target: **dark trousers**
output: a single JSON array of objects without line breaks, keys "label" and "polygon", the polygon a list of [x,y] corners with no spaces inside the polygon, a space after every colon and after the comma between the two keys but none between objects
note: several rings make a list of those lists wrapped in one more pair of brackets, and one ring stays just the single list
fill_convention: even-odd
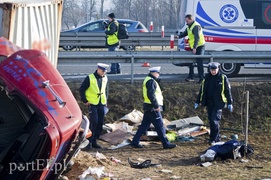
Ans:
[{"label": "dark trousers", "polygon": [[[109,73],[107,74],[119,74],[120,72],[121,66],[120,68],[120,63],[111,63],[111,68]],[[118,51],[119,47],[119,45],[115,45],[117,46],[108,46],[108,51]]]},{"label": "dark trousers", "polygon": [[219,142],[221,140],[220,137],[220,122],[222,115],[222,109],[218,109],[213,106],[208,106],[207,109],[208,117],[210,125],[210,137],[209,141],[211,142],[216,141],[214,142]]},{"label": "dark trousers", "polygon": [[121,72],[121,67],[120,63],[111,63],[110,72],[107,73],[110,74],[120,74]]},{"label": "dark trousers", "polygon": [[153,124],[160,140],[162,142],[163,146],[167,146],[169,143],[169,142],[165,134],[166,134],[166,131],[163,125],[162,116],[160,112],[152,111],[145,111],[141,125],[139,126],[137,131],[134,137],[133,136],[132,144],[139,144],[140,140],[140,137],[147,131],[150,126],[151,122]]},{"label": "dark trousers", "polygon": [[96,144],[96,140],[99,138],[101,133],[103,129],[104,119],[105,114],[104,111],[104,106],[102,105],[92,105],[90,106],[89,107],[89,115],[90,127],[89,127],[92,132],[92,136],[89,138],[87,139],[91,142],[90,143]]},{"label": "dark trousers", "polygon": [[[203,58],[196,58],[197,65],[198,75],[200,80],[203,80],[204,78],[204,73],[203,62]],[[196,55],[204,55],[205,49],[205,45],[204,45],[197,47],[196,52],[195,56]],[[188,77],[193,79],[194,77],[194,67],[192,62],[189,66],[189,73]]]},{"label": "dark trousers", "polygon": [[118,51],[119,47],[119,45],[114,45],[116,46],[108,46],[108,51]]}]

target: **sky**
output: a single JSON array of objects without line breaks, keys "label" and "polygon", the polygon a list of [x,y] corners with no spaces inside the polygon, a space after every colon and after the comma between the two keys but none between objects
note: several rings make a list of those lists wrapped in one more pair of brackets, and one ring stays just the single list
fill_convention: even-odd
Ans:
[{"label": "sky", "polygon": [[104,10],[108,10],[110,6],[111,0],[105,0],[104,5]]}]

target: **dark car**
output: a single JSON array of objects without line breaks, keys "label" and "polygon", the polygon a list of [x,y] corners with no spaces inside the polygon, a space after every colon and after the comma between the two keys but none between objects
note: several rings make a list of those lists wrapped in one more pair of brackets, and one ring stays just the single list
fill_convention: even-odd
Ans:
[{"label": "dark car", "polygon": [[[107,19],[101,19],[93,22],[89,22],[78,27],[74,29],[63,31],[62,31],[60,35],[64,35],[65,33],[76,32],[74,33],[84,32],[103,33],[104,33],[105,29],[103,21],[109,22],[108,21]],[[141,22],[127,19],[117,19],[118,22],[124,24],[126,26],[128,33],[135,33],[139,32],[140,33],[149,32],[148,30]],[[71,50],[75,48],[74,46],[63,46],[62,48],[65,50]],[[99,48],[101,47],[96,47],[91,46],[86,48]],[[120,47],[124,49],[130,48],[132,47]],[[105,37],[105,34],[104,35]]]}]

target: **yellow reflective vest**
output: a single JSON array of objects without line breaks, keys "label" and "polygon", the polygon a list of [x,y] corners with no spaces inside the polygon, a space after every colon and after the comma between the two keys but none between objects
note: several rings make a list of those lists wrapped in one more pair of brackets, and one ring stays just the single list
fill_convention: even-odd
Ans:
[{"label": "yellow reflective vest", "polygon": [[[225,90],[225,77],[223,74],[221,78],[222,78],[222,87],[221,91],[220,95],[221,93],[221,98],[224,103],[227,103],[227,99],[225,93],[224,94]],[[200,97],[200,102],[204,101],[203,100],[204,92],[205,78],[202,82],[202,85],[201,89],[202,87]]]},{"label": "yellow reflective vest", "polygon": [[[117,30],[115,33],[111,35],[107,35],[107,44],[109,45],[113,45],[119,42],[119,40],[117,36],[118,32]],[[111,22],[108,27],[107,30],[110,31],[110,26],[112,23],[116,23],[117,29],[118,27],[118,22],[114,21],[115,22]]]},{"label": "yellow reflective vest", "polygon": [[[155,96],[158,103],[158,105],[163,106],[163,99],[162,92],[158,83],[154,80],[154,81],[156,84]],[[149,98],[148,97],[147,93],[147,89],[146,85],[147,81],[151,80],[152,78],[148,76],[147,76],[144,81],[143,84],[143,93],[144,103],[151,104],[151,102]]]},{"label": "yellow reflective vest", "polygon": [[[190,48],[193,49],[194,47],[194,43],[195,39],[194,38],[194,34],[192,32],[193,28],[197,25],[200,26],[200,24],[195,21],[190,28],[188,26],[187,29],[188,36]],[[205,44],[205,41],[204,36],[202,30],[202,28],[200,28],[199,33],[199,39],[198,46],[201,46]]]},{"label": "yellow reflective vest", "polygon": [[85,91],[86,98],[90,104],[94,105],[98,105],[101,99],[101,102],[104,106],[107,102],[106,93],[107,80],[108,82],[107,76],[104,76],[102,79],[102,85],[100,90],[97,81],[97,80],[94,74],[90,74],[89,76],[90,84],[89,88]]}]

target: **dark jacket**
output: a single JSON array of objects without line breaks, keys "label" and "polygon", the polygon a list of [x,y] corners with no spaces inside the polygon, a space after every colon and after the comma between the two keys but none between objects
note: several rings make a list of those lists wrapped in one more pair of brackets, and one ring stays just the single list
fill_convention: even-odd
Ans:
[{"label": "dark jacket", "polygon": [[[79,92],[81,99],[82,102],[86,103],[89,101],[86,99],[85,92],[89,87],[90,85],[90,80],[88,75],[84,80],[79,89]],[[93,73],[94,75],[97,80],[98,85],[99,89],[101,89],[102,83],[102,78],[104,77],[102,77],[96,73],[98,72],[96,71]],[[106,85],[106,98],[108,94],[108,89]],[[100,101],[98,105],[102,105],[101,100]]]},{"label": "dark jacket", "polygon": [[[109,31],[106,27],[105,32],[105,34],[108,35],[112,35],[118,31],[118,28],[117,23],[119,23],[115,20],[113,20],[113,21],[108,24],[109,28],[110,27]],[[111,45],[109,45],[108,46],[107,41],[106,39],[106,44],[107,48],[109,46],[118,46],[119,44],[119,42],[115,44]],[[107,39],[107,36],[106,37]]]},{"label": "dark jacket", "polygon": [[[200,38],[199,35],[199,31],[201,30],[201,26],[196,25],[192,30],[192,32],[194,36],[194,50],[197,46]],[[179,37],[180,38],[184,38],[182,37],[188,36],[187,27],[184,32],[183,32],[178,35]],[[192,26],[195,21],[194,21],[189,25],[187,26],[190,28]]]},{"label": "dark jacket", "polygon": [[162,89],[159,83],[160,81],[160,79],[155,77],[150,73],[147,75],[153,79],[150,79],[150,80],[146,82],[147,94],[147,95],[151,102],[151,104],[143,103],[143,110],[145,111],[149,111],[155,109],[157,109],[159,106],[156,98],[155,93],[157,86],[158,85],[154,82],[156,81],[160,87],[160,88],[162,92]]},{"label": "dark jacket", "polygon": [[[197,98],[196,103],[201,103],[203,107],[204,106],[212,106],[216,108],[217,109],[222,109],[224,106],[225,108],[225,102],[223,102],[222,95],[223,92],[225,96],[227,101],[227,104],[232,104],[233,100],[232,99],[231,89],[230,84],[227,77],[221,73],[219,71],[218,74],[215,76],[214,76],[210,73],[208,73],[203,81]],[[224,89],[223,86],[222,77],[224,77]]]}]

